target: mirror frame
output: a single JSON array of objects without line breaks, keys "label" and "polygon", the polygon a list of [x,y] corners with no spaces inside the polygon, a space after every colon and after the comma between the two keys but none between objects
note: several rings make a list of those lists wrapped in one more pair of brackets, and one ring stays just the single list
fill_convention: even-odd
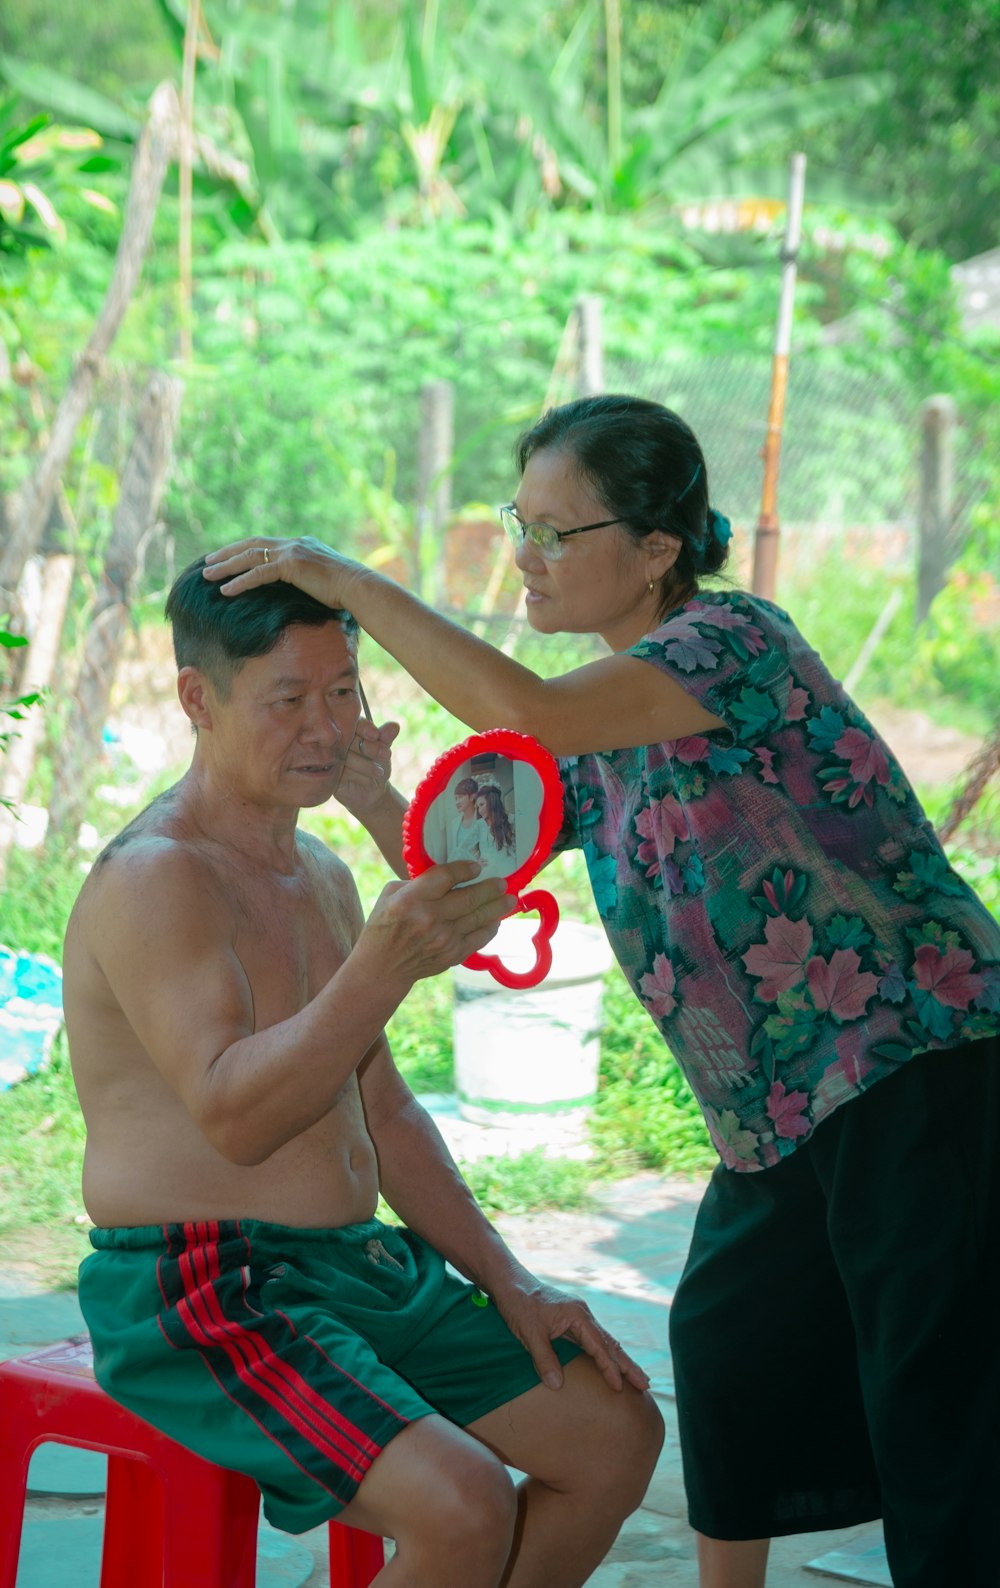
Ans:
[{"label": "mirror frame", "polygon": [[492,752],[529,765],[539,776],[542,786],[542,798],[537,839],[528,856],[506,879],[506,892],[516,897],[546,861],[562,825],[563,811],[563,788],[555,758],[533,736],[509,729],[493,729],[472,736],[443,753],[432,765],[419,783],[403,819],[403,858],[411,878],[419,875],[436,863],[428,853],[423,840],[424,823],[433,801],[446,793],[449,782],[459,768],[479,753]]}]

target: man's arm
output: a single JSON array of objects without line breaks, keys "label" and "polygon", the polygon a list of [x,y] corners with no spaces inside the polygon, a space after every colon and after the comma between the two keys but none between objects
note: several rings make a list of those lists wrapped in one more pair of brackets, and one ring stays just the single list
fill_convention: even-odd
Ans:
[{"label": "man's arm", "polygon": [[408,884],[389,883],[348,955],[318,994],[299,1010],[255,1005],[255,990],[235,947],[234,911],[210,866],[183,844],[159,840],[130,846],[107,860],[100,905],[88,938],[91,949],[136,1036],[211,1144],[230,1161],[248,1166],[259,1163],[323,1117],[414,982],[451,966],[488,941],[509,905],[494,879],[456,888],[475,870],[467,863],[438,867]]},{"label": "man's arm", "polygon": [[562,1368],[550,1342],[565,1335],[581,1344],[615,1390],[627,1378],[639,1389],[648,1388],[648,1377],[596,1321],[585,1303],[539,1281],[515,1257],[478,1206],[433,1121],[416,1100],[397,1070],[384,1041],[378,1043],[358,1072],[368,1131],[376,1149],[383,1197],[408,1226],[431,1243],[457,1269],[488,1295],[531,1355],[541,1379],[553,1389],[562,1384]]}]

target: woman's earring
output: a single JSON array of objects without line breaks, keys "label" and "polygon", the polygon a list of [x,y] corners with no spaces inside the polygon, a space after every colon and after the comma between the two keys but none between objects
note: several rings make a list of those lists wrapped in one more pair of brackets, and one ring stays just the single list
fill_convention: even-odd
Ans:
[{"label": "woman's earring", "polygon": [[652,593],[654,589],[654,582],[651,578],[648,582],[647,587],[648,592]]}]

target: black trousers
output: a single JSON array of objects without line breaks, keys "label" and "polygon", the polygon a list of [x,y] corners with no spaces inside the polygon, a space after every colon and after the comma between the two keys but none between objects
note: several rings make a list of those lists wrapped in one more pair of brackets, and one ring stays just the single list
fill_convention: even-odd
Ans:
[{"label": "black trousers", "polygon": [[1000,1564],[1000,1038],[917,1056],[829,1117],[794,1153],[773,1168],[748,1174],[717,1167],[701,1205],[686,1266],[671,1310],[671,1340],[690,1523],[709,1538],[744,1539],[837,1528],[882,1516],[894,1588],[999,1588]]}]

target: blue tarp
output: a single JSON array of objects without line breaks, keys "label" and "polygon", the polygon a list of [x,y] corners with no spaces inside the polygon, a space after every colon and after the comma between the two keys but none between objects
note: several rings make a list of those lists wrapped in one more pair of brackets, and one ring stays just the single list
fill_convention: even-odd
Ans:
[{"label": "blue tarp", "polygon": [[6,1088],[43,1067],[48,1061],[56,1035],[62,1023],[62,973],[58,964],[48,956],[14,950],[0,944],[0,1089]]}]

